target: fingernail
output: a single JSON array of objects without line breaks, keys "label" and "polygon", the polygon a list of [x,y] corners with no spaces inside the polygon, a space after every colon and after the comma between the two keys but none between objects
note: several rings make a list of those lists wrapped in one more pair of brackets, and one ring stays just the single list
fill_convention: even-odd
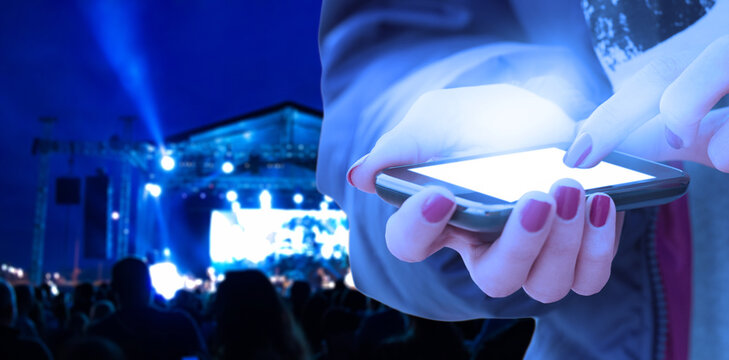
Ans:
[{"label": "fingernail", "polygon": [[347,180],[351,186],[355,186],[352,180],[352,175],[354,170],[358,167],[365,161],[369,154],[366,154],[363,156],[354,163],[349,169],[347,173]]},{"label": "fingernail", "polygon": [[593,199],[591,204],[590,211],[590,223],[595,227],[602,227],[606,222],[609,213],[611,200],[608,196],[604,195],[596,195]]},{"label": "fingernail", "polygon": [[679,149],[683,147],[683,142],[681,138],[679,137],[667,127],[665,129],[665,136],[668,143],[671,147],[675,149]]},{"label": "fingernail", "polygon": [[551,204],[546,202],[531,199],[524,207],[521,220],[522,227],[530,232],[538,232],[545,224],[549,214],[551,206]]},{"label": "fingernail", "polygon": [[569,220],[575,217],[580,201],[580,190],[576,188],[567,186],[559,186],[555,192],[556,204],[557,208],[556,209],[557,215],[564,220]]},{"label": "fingernail", "polygon": [[454,202],[448,198],[440,194],[433,194],[423,205],[422,210],[422,214],[427,221],[431,223],[435,223],[441,221],[446,216],[453,206]]},{"label": "fingernail", "polygon": [[570,167],[579,167],[582,163],[590,153],[592,149],[592,140],[590,135],[586,133],[582,133],[573,144],[566,154],[563,160],[566,165]]}]

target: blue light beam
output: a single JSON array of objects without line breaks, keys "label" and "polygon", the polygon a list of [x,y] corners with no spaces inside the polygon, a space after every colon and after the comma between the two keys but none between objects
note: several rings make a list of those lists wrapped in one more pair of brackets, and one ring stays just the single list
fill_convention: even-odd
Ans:
[{"label": "blue light beam", "polygon": [[139,44],[137,33],[139,26],[139,17],[138,12],[131,2],[110,0],[112,1],[79,2],[85,11],[87,20],[91,27],[94,36],[104,54],[117,75],[120,82],[136,106],[142,119],[158,146],[163,147],[163,141],[158,112],[152,87],[149,81],[147,65],[143,50]]}]

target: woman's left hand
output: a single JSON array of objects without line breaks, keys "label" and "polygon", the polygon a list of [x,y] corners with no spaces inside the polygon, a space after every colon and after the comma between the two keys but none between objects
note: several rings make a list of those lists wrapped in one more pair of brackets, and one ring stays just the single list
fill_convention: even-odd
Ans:
[{"label": "woman's left hand", "polygon": [[729,91],[729,34],[716,40],[693,60],[683,53],[657,59],[642,69],[622,85],[613,96],[595,110],[581,127],[564,160],[568,166],[586,168],[594,166],[615,148],[628,153],[657,161],[672,160],[687,160],[706,164],[724,172],[729,172],[729,108],[711,110]]}]

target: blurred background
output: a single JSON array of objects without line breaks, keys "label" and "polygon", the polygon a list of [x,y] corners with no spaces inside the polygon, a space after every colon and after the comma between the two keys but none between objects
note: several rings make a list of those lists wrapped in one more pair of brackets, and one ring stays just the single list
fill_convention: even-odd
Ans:
[{"label": "blurred background", "polygon": [[[0,114],[5,130],[1,132],[4,200],[0,202],[0,261],[32,276],[34,237],[40,274],[57,273],[65,279],[93,280],[104,277],[113,261],[127,253],[162,260],[174,260],[181,272],[201,277],[212,263],[210,225],[214,210],[233,215],[227,191],[240,192],[240,208],[257,208],[260,192],[267,189],[273,197],[273,208],[318,210],[323,199],[312,186],[313,173],[321,105],[319,86],[320,70],[317,45],[317,31],[321,1],[282,1],[266,2],[55,2],[51,1],[3,2],[0,6]],[[307,184],[286,184],[286,180],[309,176]],[[275,153],[289,145],[302,145],[291,153]],[[292,201],[295,193],[307,200],[303,206]],[[227,263],[243,260],[239,254],[232,254]],[[221,167],[226,162],[234,167],[226,173]],[[304,212],[292,214],[291,218],[303,218]],[[266,183],[270,177],[280,177],[275,183]]]}]

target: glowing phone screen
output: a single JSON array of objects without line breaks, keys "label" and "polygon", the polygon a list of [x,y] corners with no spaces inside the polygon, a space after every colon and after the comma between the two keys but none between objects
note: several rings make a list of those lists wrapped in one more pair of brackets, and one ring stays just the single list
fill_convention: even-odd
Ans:
[{"label": "glowing phone screen", "polygon": [[571,178],[579,182],[586,190],[605,186],[629,183],[655,178],[653,176],[609,163],[603,162],[590,169],[578,169],[566,167],[562,160],[566,151],[556,148],[545,148],[536,150],[434,165],[413,168],[409,170],[417,173],[510,202],[517,201],[525,192],[536,191],[548,192],[554,182],[563,178]]}]

